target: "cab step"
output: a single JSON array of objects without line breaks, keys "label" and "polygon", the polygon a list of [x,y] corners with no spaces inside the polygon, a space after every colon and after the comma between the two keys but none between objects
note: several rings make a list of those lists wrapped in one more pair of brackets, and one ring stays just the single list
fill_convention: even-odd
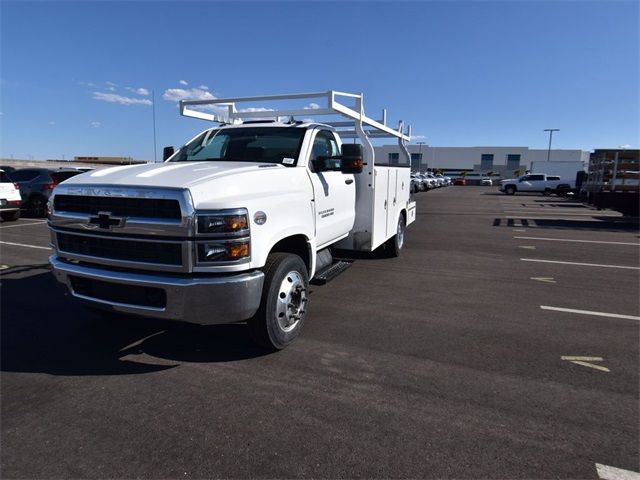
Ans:
[{"label": "cab step", "polygon": [[314,285],[323,285],[327,283],[335,278],[349,268],[353,262],[351,261],[338,260],[329,266],[318,273],[311,279],[310,283]]}]

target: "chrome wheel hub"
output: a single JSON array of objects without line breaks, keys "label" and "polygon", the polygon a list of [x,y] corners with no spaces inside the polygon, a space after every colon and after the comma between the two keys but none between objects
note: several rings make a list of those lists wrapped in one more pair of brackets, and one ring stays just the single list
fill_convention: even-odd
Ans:
[{"label": "chrome wheel hub", "polygon": [[397,233],[397,237],[398,247],[402,249],[404,242],[404,226],[402,220],[400,220],[398,224]]},{"label": "chrome wheel hub", "polygon": [[276,315],[279,326],[284,332],[288,332],[294,329],[305,313],[307,300],[307,291],[305,287],[304,280],[300,273],[296,271],[292,271],[286,274],[279,287],[276,310]]}]

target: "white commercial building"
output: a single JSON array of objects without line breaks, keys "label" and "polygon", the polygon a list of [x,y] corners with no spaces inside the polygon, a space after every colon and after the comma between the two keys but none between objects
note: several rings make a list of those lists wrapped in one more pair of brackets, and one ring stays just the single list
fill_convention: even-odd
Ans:
[{"label": "white commercial building", "polygon": [[[546,162],[548,153],[547,149],[530,149],[526,147],[433,147],[426,145],[408,145],[408,149],[411,155],[411,166],[413,171],[440,170],[447,172],[475,172],[479,174],[486,174],[490,172],[503,177],[513,176],[518,170],[522,173],[531,168],[532,162]],[[550,162],[572,162],[581,161],[584,165],[588,164],[590,152],[577,149],[573,150],[551,149],[550,156]],[[375,147],[377,159],[382,163],[398,164],[400,156],[400,147],[396,145],[384,145]]]}]

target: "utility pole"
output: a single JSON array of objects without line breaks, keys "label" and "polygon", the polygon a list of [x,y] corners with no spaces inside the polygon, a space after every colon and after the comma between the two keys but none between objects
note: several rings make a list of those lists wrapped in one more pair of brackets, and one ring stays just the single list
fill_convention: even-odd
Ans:
[{"label": "utility pole", "polygon": [[545,132],[549,131],[549,142],[548,149],[547,162],[551,161],[550,160],[550,153],[552,141],[552,136],[554,131],[560,131],[560,129],[544,129]]},{"label": "utility pole", "polygon": [[156,134],[156,130],[155,99],[155,94],[153,88],[152,90],[152,104],[153,126],[153,142],[154,158],[154,162],[157,162]]},{"label": "utility pole", "polygon": [[422,167],[422,155],[421,151],[422,147],[425,143],[426,142],[416,142],[419,146],[419,152],[418,167],[417,171],[420,172]]}]

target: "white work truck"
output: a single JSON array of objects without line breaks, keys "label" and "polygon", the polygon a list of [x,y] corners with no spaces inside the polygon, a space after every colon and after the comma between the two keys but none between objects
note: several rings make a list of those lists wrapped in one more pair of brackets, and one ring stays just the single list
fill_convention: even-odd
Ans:
[{"label": "white work truck", "polygon": [[[415,204],[410,197],[410,163],[406,143],[410,138],[410,128],[386,126],[386,111],[379,122],[364,115],[362,95],[328,92],[180,102],[181,115],[217,122],[177,150],[165,148],[165,163],[113,167],[79,175],[57,186],[49,202],[49,223],[53,253],[50,259],[56,279],[67,287],[72,295],[91,307],[128,314],[173,319],[202,324],[214,324],[247,321],[252,338],[269,349],[283,349],[299,335],[308,310],[310,281],[327,282],[349,264],[333,258],[331,247],[369,252],[382,247],[391,256],[398,256],[403,246],[406,226],[416,220]],[[402,151],[402,165],[376,164],[371,138],[397,138]],[[295,102],[326,100],[326,106],[270,109],[264,107],[236,108],[239,103]],[[320,115],[339,117],[338,121],[295,120]],[[354,143],[343,143],[343,139],[353,139]]]}]

